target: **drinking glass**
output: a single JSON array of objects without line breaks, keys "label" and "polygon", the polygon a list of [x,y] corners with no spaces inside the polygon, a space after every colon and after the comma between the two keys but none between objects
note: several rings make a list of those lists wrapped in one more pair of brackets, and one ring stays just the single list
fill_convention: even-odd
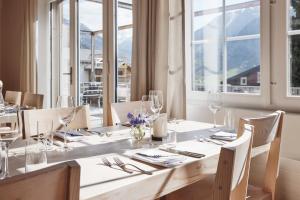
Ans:
[{"label": "drinking glass", "polygon": [[68,125],[73,121],[75,117],[76,111],[75,105],[73,97],[69,96],[59,96],[57,100],[57,104],[56,104],[58,108],[72,108],[70,112],[66,114],[60,114],[59,117],[59,123],[63,125],[65,130],[64,133],[64,145],[63,149],[64,151],[71,150],[71,149],[72,148],[68,147],[66,137],[69,130],[68,129]]},{"label": "drinking glass", "polygon": [[[19,129],[17,128],[12,130],[10,129],[6,129],[0,132],[0,141],[2,146],[2,142],[5,146],[6,156],[8,156],[9,150],[9,145],[13,143],[18,137],[19,139],[20,134],[19,133]],[[9,175],[8,166],[8,161],[7,159],[6,166],[6,171],[4,177],[4,178],[8,176]],[[2,151],[4,147],[1,146]]]},{"label": "drinking glass", "polygon": [[0,179],[5,179],[3,178],[7,177],[8,173],[8,151],[6,143],[2,142],[0,142]]},{"label": "drinking glass", "polygon": [[28,172],[36,170],[47,166],[47,158],[46,149],[45,145],[41,142],[37,142],[30,139],[26,141],[25,154],[25,172]]},{"label": "drinking glass", "polygon": [[163,95],[162,91],[158,90],[152,90],[149,92],[149,96],[151,103],[151,109],[155,116],[158,117],[163,107]]},{"label": "drinking glass", "polygon": [[224,121],[225,131],[230,132],[235,132],[235,121],[233,111],[230,109],[226,109],[225,112]]},{"label": "drinking glass", "polygon": [[148,109],[147,102],[150,102],[150,96],[148,95],[143,95],[141,101],[142,99],[141,108],[142,113],[146,116],[144,117],[147,117],[151,114],[147,112],[149,111],[148,110],[147,107]]},{"label": "drinking glass", "polygon": [[220,129],[217,128],[216,121],[216,116],[217,112],[221,110],[222,106],[222,97],[220,92],[215,92],[209,91],[208,93],[208,97],[207,99],[208,103],[208,107],[209,109],[213,114],[214,125],[212,129],[209,129],[213,132],[216,132],[220,130]]},{"label": "drinking glass", "polygon": [[54,146],[53,145],[54,129],[53,122],[54,124],[53,120],[48,120],[50,121],[45,121],[43,122],[37,121],[37,129],[38,141],[44,143],[47,148],[45,149],[48,151],[52,150]]},{"label": "drinking glass", "polygon": [[169,134],[169,139],[168,143],[172,143],[172,144],[176,145],[177,141],[177,136],[179,120],[178,120],[175,118],[172,119],[168,122],[171,124],[173,128]]}]

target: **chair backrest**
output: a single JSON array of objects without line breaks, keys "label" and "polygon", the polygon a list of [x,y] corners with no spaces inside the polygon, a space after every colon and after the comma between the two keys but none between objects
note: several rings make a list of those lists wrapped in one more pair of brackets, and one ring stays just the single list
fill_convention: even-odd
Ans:
[{"label": "chair backrest", "polygon": [[277,111],[273,113],[264,117],[256,118],[241,119],[239,124],[246,124],[244,123],[250,124],[254,126],[253,147],[261,146],[262,145],[271,144],[270,147],[267,161],[265,171],[264,184],[263,189],[268,192],[272,193],[272,199],[275,200],[275,192],[279,169],[280,148],[281,140],[281,135],[283,123],[283,119],[286,112],[281,111]]},{"label": "chair backrest", "polygon": [[18,105],[20,106],[21,104],[22,92],[16,91],[6,91],[5,96],[5,101],[9,103],[9,104]]},{"label": "chair backrest", "polygon": [[253,126],[249,125],[245,125],[244,127],[242,136],[236,140],[223,146],[221,149],[217,171],[216,175],[214,188],[213,193],[213,200],[236,200],[245,199],[247,193],[248,181],[250,165],[253,134]]},{"label": "chair backrest", "polygon": [[35,107],[37,109],[42,109],[43,107],[43,103],[44,95],[40,94],[25,93],[23,99],[22,106],[26,106]]},{"label": "chair backrest", "polygon": [[[112,125],[114,125],[128,121],[127,116],[127,115],[129,112],[133,112],[138,109],[141,109],[142,107],[142,101],[131,101],[131,102],[113,103],[111,105],[111,111]],[[144,102],[144,104],[146,111],[150,111],[150,102],[146,101],[148,102]]]},{"label": "chair backrest", "polygon": [[[22,138],[28,138],[33,135],[37,135],[37,122],[39,122],[39,130],[40,132],[49,131],[50,126],[44,126],[48,123],[49,124],[53,122],[53,128],[54,130],[58,130],[62,128],[62,126],[59,121],[59,116],[66,116],[72,112],[73,108],[55,108],[53,109],[44,109],[28,110],[24,110],[23,112],[24,118],[25,134]],[[87,128],[91,128],[90,126],[89,115],[89,107],[87,104],[86,106],[82,106],[76,107],[76,114],[74,120],[69,124],[69,128],[74,129]]]},{"label": "chair backrest", "polygon": [[75,161],[71,161],[63,163],[39,170],[28,173],[7,178],[3,180],[0,180],[0,199],[11,199],[34,200],[41,200],[39,199],[48,200],[79,200],[80,180],[80,165]]}]

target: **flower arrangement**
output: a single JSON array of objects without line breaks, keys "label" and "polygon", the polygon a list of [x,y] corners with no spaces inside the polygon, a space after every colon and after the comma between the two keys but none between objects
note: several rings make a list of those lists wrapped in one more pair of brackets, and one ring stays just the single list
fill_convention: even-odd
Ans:
[{"label": "flower arrangement", "polygon": [[145,135],[145,128],[144,126],[146,122],[145,118],[140,114],[139,114],[136,116],[135,117],[132,113],[128,113],[127,116],[127,117],[132,128],[131,133],[134,138],[138,141],[141,141]]},{"label": "flower arrangement", "polygon": [[127,117],[131,126],[136,127],[141,126],[139,125],[144,125],[146,123],[145,119],[140,115],[142,114],[137,114],[139,115],[135,116],[131,113],[129,112],[127,115]]}]

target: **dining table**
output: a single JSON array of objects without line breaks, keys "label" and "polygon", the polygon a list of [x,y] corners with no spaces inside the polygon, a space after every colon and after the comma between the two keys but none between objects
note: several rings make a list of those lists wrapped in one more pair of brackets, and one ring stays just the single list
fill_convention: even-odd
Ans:
[{"label": "dining table", "polygon": [[[214,133],[210,131],[213,125],[208,123],[184,120],[180,120],[176,123],[168,123],[168,130],[171,132],[176,132],[177,138],[176,143],[172,141],[172,146],[181,146],[188,150],[195,151],[204,155],[202,158],[197,158],[188,156],[185,163],[172,167],[164,167],[140,161],[132,158],[128,152],[143,149],[155,149],[163,145],[169,144],[167,139],[160,142],[152,141],[149,135],[145,137],[142,141],[135,141],[130,134],[130,128],[121,125],[108,127],[100,127],[89,130],[89,133],[100,133],[85,136],[87,139],[68,143],[72,147],[72,151],[59,151],[55,150],[47,151],[47,166],[66,161],[73,160],[77,161],[81,168],[80,181],[80,199],[88,200],[95,199],[157,199],[174,191],[189,185],[210,175],[216,173],[220,151],[222,147],[226,142],[222,143],[209,140],[202,140],[202,138],[208,138]],[[10,148],[9,163],[9,173],[11,177],[20,174],[25,173],[25,141],[20,139],[13,143]],[[113,163],[116,156],[125,163],[133,164],[144,170],[152,172],[151,176],[140,171],[132,168],[133,173],[128,173],[117,166],[108,166],[103,163],[103,157]],[[266,147],[253,148],[253,156],[258,155],[267,151]]]}]

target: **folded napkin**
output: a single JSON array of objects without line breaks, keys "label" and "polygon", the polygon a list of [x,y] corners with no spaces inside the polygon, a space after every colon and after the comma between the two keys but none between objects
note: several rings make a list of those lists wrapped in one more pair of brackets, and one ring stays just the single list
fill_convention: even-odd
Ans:
[{"label": "folded napkin", "polygon": [[16,113],[17,111],[17,107],[15,106],[6,106],[5,109],[5,113]]},{"label": "folded napkin", "polygon": [[229,141],[233,141],[237,139],[237,135],[236,133],[232,133],[220,131],[221,132],[218,132],[210,136],[211,138],[216,139]]},{"label": "folded napkin", "polygon": [[[82,140],[85,135],[77,131],[71,130],[72,131],[67,131],[66,134],[66,140],[69,141],[77,141]],[[54,135],[60,138],[64,139],[65,131],[56,131]]]},{"label": "folded napkin", "polygon": [[177,166],[183,164],[183,163],[186,159],[186,157],[184,156],[171,153],[167,152],[157,149],[139,149],[137,150],[127,151],[125,154],[137,160],[139,160],[148,163],[160,166],[167,167],[167,168]]}]

